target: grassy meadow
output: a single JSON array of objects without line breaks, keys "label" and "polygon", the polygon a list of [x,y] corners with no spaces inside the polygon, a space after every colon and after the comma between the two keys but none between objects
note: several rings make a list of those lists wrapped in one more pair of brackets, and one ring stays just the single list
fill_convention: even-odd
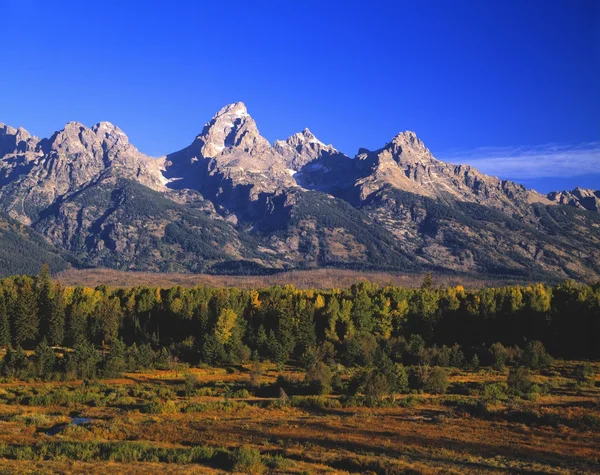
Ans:
[{"label": "grassy meadow", "polygon": [[[94,381],[21,381],[5,379],[0,384],[0,465],[2,473],[64,473],[137,474],[222,473],[226,472],[257,473],[589,473],[600,472],[600,380],[597,376],[583,382],[576,377],[578,362],[555,360],[548,368],[530,373],[534,388],[522,397],[511,394],[506,385],[508,369],[448,369],[449,383],[444,394],[432,394],[422,390],[382,397],[370,402],[333,393],[327,396],[302,395],[304,372],[288,366],[246,364],[222,368],[175,366],[170,369],[125,373],[119,378]],[[352,378],[353,369],[340,370],[342,385]],[[87,419],[82,425],[72,424],[75,417]],[[590,365],[596,375],[600,372],[600,364]]]}]

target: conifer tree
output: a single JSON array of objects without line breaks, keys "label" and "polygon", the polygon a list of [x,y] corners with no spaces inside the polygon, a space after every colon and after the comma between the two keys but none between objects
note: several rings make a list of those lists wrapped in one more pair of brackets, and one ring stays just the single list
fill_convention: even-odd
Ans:
[{"label": "conifer tree", "polygon": [[51,320],[54,291],[54,286],[51,278],[49,266],[44,263],[36,279],[35,289],[38,309],[40,331],[41,335],[48,335]]},{"label": "conifer tree", "polygon": [[51,304],[50,317],[48,324],[47,335],[48,341],[51,346],[60,346],[64,343],[65,335],[65,325],[66,321],[65,312],[64,293],[60,284],[57,284]]},{"label": "conifer tree", "polygon": [[100,360],[99,354],[93,344],[86,342],[75,345],[73,354],[71,356],[73,367],[78,377],[85,380],[96,378],[97,366]]},{"label": "conifer tree", "polygon": [[431,290],[433,289],[435,284],[432,276],[431,272],[427,272],[422,282],[421,287],[422,290]]},{"label": "conifer tree", "polygon": [[7,347],[10,343],[11,339],[10,324],[6,303],[4,297],[0,294],[0,347]]},{"label": "conifer tree", "polygon": [[106,363],[104,371],[104,376],[114,377],[119,376],[126,368],[126,347],[124,343],[121,339],[117,339],[111,346],[109,354]]},{"label": "conifer tree", "polygon": [[20,346],[14,349],[9,344],[1,365],[1,372],[4,377],[13,377],[18,378],[23,376],[27,369],[29,363],[26,354]]},{"label": "conifer tree", "polygon": [[20,294],[15,306],[14,325],[14,336],[15,344],[18,346],[28,343],[34,342],[38,335],[39,326],[37,302],[36,297],[29,279],[25,279],[20,290]]},{"label": "conifer tree", "polygon": [[87,316],[82,308],[78,303],[71,306],[66,325],[66,338],[68,346],[75,346],[86,341],[87,341]]},{"label": "conifer tree", "polygon": [[41,379],[48,379],[52,374],[56,360],[54,352],[48,345],[46,338],[43,338],[39,345],[36,347],[34,360],[36,373]]}]

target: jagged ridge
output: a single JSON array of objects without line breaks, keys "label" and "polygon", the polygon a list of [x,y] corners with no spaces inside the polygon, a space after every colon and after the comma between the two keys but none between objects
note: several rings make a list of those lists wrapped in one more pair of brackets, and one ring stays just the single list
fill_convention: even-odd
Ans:
[{"label": "jagged ridge", "polygon": [[600,215],[584,210],[598,210],[599,193],[587,190],[541,195],[518,184],[485,175],[468,165],[454,165],[437,160],[413,132],[400,133],[378,151],[360,150],[353,160],[320,140],[308,128],[272,145],[262,135],[242,102],[222,108],[205,126],[189,146],[164,157],[153,158],[140,153],[119,128],[105,121],[90,128],[74,121],[48,139],[35,138],[24,129],[0,125],[0,203],[7,214],[42,233],[52,244],[68,251],[88,265],[155,270],[183,270],[208,272],[242,270],[249,272],[329,265],[395,269],[437,268],[455,272],[536,275],[546,278],[574,276],[591,279],[600,277],[599,246]]}]

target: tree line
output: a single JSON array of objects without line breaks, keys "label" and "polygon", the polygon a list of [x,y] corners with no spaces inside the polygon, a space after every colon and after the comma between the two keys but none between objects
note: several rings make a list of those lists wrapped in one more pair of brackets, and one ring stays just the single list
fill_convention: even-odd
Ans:
[{"label": "tree line", "polygon": [[114,367],[110,371],[163,365],[174,359],[192,364],[229,365],[254,360],[270,360],[280,365],[292,363],[316,370],[317,363],[329,362],[368,367],[381,354],[393,362],[408,365],[428,364],[437,366],[500,365],[521,359],[528,344],[539,342],[556,357],[598,359],[600,355],[600,284],[588,285],[569,281],[553,286],[538,284],[467,290],[461,287],[437,288],[429,275],[418,290],[362,282],[345,289],[319,290],[300,290],[290,286],[278,286],[257,290],[243,290],[235,288],[183,287],[162,288],[143,286],[130,288],[88,287],[65,287],[53,280],[45,265],[38,277],[16,276],[0,280],[0,346],[8,348],[5,361],[21,361],[26,350],[36,349],[37,366],[51,365],[40,361],[40,354],[52,359],[53,347],[74,348],[61,363],[67,369],[90,376],[100,364]]}]

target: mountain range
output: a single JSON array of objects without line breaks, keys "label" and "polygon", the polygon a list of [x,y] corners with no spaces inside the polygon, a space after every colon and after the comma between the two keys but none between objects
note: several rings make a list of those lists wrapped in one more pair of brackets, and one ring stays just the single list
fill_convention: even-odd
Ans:
[{"label": "mountain range", "polygon": [[0,273],[31,272],[43,262],[49,262],[55,271],[71,266],[171,272],[244,273],[269,273],[283,270],[334,267],[412,272],[426,270],[451,273],[478,274],[545,280],[572,278],[596,281],[600,276],[600,191],[578,189],[542,195],[513,182],[488,176],[467,165],[456,165],[437,160],[413,132],[401,132],[379,150],[360,149],[353,159],[324,143],[307,129],[272,144],[262,136],[244,104],[240,102],[221,108],[187,147],[159,158],[144,155],[132,144],[122,130],[106,121],[89,128],[73,121],[47,139],[39,139],[22,129],[0,124]]}]

